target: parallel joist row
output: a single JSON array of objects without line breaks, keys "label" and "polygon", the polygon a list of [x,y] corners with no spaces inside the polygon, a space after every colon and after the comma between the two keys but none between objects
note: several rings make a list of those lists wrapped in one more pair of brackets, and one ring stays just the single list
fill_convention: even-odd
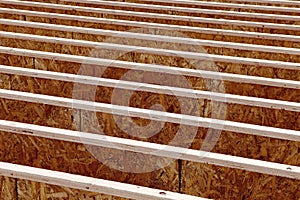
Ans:
[{"label": "parallel joist row", "polygon": [[[174,11],[186,13],[190,15],[195,14],[205,14],[225,16],[236,17],[236,18],[243,17],[259,19],[277,20],[298,21],[300,20],[300,16],[279,15],[273,14],[254,13],[242,12],[227,11],[206,9],[200,9],[180,7],[166,6],[155,5],[143,4],[132,3],[111,1],[97,1],[91,0],[83,2],[78,0],[65,0],[62,2],[78,3],[82,3],[95,5],[108,6],[117,6],[121,10],[115,11],[110,10],[112,9],[107,9],[88,7],[72,6],[60,4],[49,4],[34,2],[20,2],[17,0],[4,0],[0,2],[3,4],[25,6],[32,6],[42,8],[65,10],[79,11],[83,12],[109,14],[122,14],[130,16],[141,16],[135,13],[121,9],[131,8],[144,9],[150,10],[169,11]],[[151,15],[149,13],[145,16],[158,16],[160,20],[165,18],[169,15],[159,15],[161,14]],[[183,20],[186,18],[183,16],[173,16],[172,19],[178,19]],[[193,21],[197,18],[190,16],[186,16],[187,21]],[[300,9],[295,8],[292,12],[300,13]],[[199,22],[199,15],[196,20]],[[287,9],[283,8],[284,12]]]},{"label": "parallel joist row", "polygon": [[[59,3],[71,4],[69,3],[78,3],[81,5],[90,5],[99,7],[110,6],[119,9],[132,9],[147,10],[151,12],[157,12],[170,13],[170,11],[174,11],[177,14],[183,14],[191,16],[202,16],[199,14],[204,14],[216,17],[219,16],[223,16],[235,18],[247,18],[258,19],[279,20],[286,20],[297,21],[298,16],[291,16],[279,14],[252,13],[246,12],[241,12],[226,10],[219,10],[215,7],[212,9],[196,8],[165,6],[151,4],[122,2],[110,1],[101,1],[101,2],[93,0],[89,0],[84,2],[77,0],[63,0]],[[292,11],[288,8],[284,8],[281,10],[282,7],[279,7],[279,11]],[[300,11],[296,8],[292,9],[294,13],[298,13]],[[234,5],[230,8],[234,8]],[[210,1],[206,3],[211,3]]]},{"label": "parallel joist row", "polygon": [[[135,52],[151,55],[198,60],[212,61],[219,63],[243,64],[248,66],[284,70],[299,73],[299,62],[298,57],[300,50],[292,47],[299,45],[300,26],[291,23],[300,21],[299,16],[290,16],[285,14],[300,13],[299,8],[199,1],[183,0],[174,0],[169,7],[167,1],[161,0],[141,1],[153,4],[86,0],[87,1],[67,0],[60,1],[56,4],[11,0],[2,0],[0,12],[6,19],[0,19],[0,24],[4,26],[0,31],[1,44],[0,53],[9,60],[16,56],[26,58],[43,59],[89,65],[163,73],[246,84],[261,85],[273,88],[288,89],[295,92],[299,91],[300,83],[297,74],[295,80],[289,80],[220,72],[173,67],[163,65],[113,60],[105,58],[94,58],[74,53],[67,54],[57,53],[48,49],[42,45],[64,45],[71,49],[75,47],[103,49],[116,51]],[[208,164],[278,176],[300,180],[300,168],[296,166],[252,159],[218,153],[212,153],[191,149],[94,134],[10,121],[0,120],[0,131],[61,141],[84,144],[169,158]],[[104,103],[10,90],[0,89],[0,97],[4,99],[90,111],[133,117],[226,131],[291,141],[300,142],[300,130],[291,130],[245,123],[158,111]],[[0,63],[0,73],[12,76],[19,76],[72,83],[128,90],[135,90],[166,95],[175,95],[186,98],[196,98],[251,107],[260,107],[298,114],[300,110],[299,102],[244,96],[169,86],[127,81],[26,68],[27,66],[18,67]],[[196,197],[131,185],[58,172],[4,163],[0,163],[0,175],[24,179],[108,194],[127,198],[144,199],[202,199]],[[119,38],[144,40],[151,42],[163,42],[172,44],[199,45],[209,48],[230,49],[265,53],[269,55],[268,59],[259,59],[239,57],[230,55],[221,55],[183,51],[171,49],[106,42],[98,42],[75,39],[73,33],[88,34],[98,36],[109,36],[114,35]],[[207,24],[242,26],[241,30],[251,27],[277,30],[287,35],[211,28],[198,27],[170,24],[162,20],[172,20],[180,22],[194,22],[200,25]],[[118,27],[128,28],[133,27],[171,31],[182,31],[200,34],[194,39],[161,35],[120,31]],[[242,43],[199,39],[201,34],[261,39],[256,43],[263,44],[267,41],[281,41],[280,47]],[[170,10],[177,12],[199,14],[207,14],[231,17],[235,16],[256,19],[252,21],[247,21],[163,14],[154,12]],[[25,28],[39,30],[60,31],[64,33],[71,33],[71,37],[55,37],[40,33],[29,35]],[[273,56],[278,54],[297,57],[291,62],[272,60]],[[91,14],[108,15],[116,17],[123,16],[122,20],[116,19],[82,16],[82,12]],[[160,20],[158,23],[131,21],[131,18],[124,20],[127,16]],[[293,5],[290,1],[276,0],[265,0],[258,3],[271,4]],[[239,9],[262,11],[267,13],[253,13],[230,11],[225,10],[232,7]],[[255,20],[288,20],[291,24],[281,24],[265,22],[256,22]],[[85,23],[111,25],[108,29],[97,26],[90,28],[80,26]],[[191,5],[213,7],[215,9],[190,8],[184,6]],[[104,8],[92,8],[104,6],[117,7],[122,10],[116,10]],[[19,48],[29,43],[36,44],[43,44],[31,47]],[[154,13],[135,11],[133,9],[152,10]],[[275,9],[281,14],[267,14]],[[64,24],[65,19],[71,21],[72,26]],[[49,18],[54,24],[38,22],[48,22]],[[236,0],[245,3],[249,0]],[[69,11],[73,14],[60,14]],[[26,10],[29,6],[34,11]],[[81,6],[73,6],[76,2]],[[300,2],[294,2],[296,7]],[[24,19],[28,21],[14,19]]]},{"label": "parallel joist row", "polygon": [[[183,68],[172,68],[164,66],[145,64],[135,63],[105,59],[71,55],[36,51],[21,49],[17,49],[5,47],[0,47],[0,53],[38,58],[50,58],[54,60],[66,61],[67,62],[81,63],[104,66],[108,65],[111,67],[140,70],[146,71],[170,73],[175,75],[179,72],[185,75],[200,77],[205,77],[212,78],[218,77],[220,75],[219,79],[222,80],[222,73],[206,72],[192,69],[188,70]],[[251,97],[227,94],[196,90],[181,88],[162,86],[147,84],[142,84],[141,87],[149,92],[158,92],[168,94],[175,94],[191,98],[204,98],[216,101],[240,104],[252,106],[257,106],[269,108],[282,109],[291,111],[300,112],[300,104],[295,102],[288,102],[276,100],[266,99]],[[265,78],[253,77],[253,82],[261,80],[264,84],[269,85],[278,86],[278,84],[297,89],[299,85],[299,81],[291,81],[283,82],[283,80],[278,80]],[[12,68],[8,69],[2,68],[2,72],[18,73],[20,75],[30,75],[29,69],[16,71]],[[129,88],[134,86],[136,83],[129,84],[124,81],[123,86],[118,86],[124,88],[125,87]],[[118,81],[113,85],[108,85],[107,82],[104,86],[117,86]],[[80,76],[74,75],[73,81]],[[235,75],[238,77],[246,77],[244,76]],[[100,81],[96,79],[94,83]],[[89,79],[93,81],[93,78]],[[85,82],[89,84],[89,81]]]},{"label": "parallel joist row", "polygon": [[[124,19],[129,18],[135,17],[140,18],[145,20],[150,19],[144,22],[132,21],[118,20],[107,18],[101,18],[81,16],[72,16],[64,14],[54,13],[48,13],[28,10],[24,10],[1,8],[0,13],[25,15],[39,17],[46,17],[55,19],[74,20],[78,20],[86,22],[95,23],[109,23],[121,25],[125,24],[131,26],[143,26],[160,28],[164,28],[173,27],[173,29],[177,27],[184,22],[185,23],[195,23],[192,25],[197,26],[204,27],[216,25],[223,25],[236,26],[236,30],[251,30],[251,28],[258,28],[269,29],[277,31],[290,31],[291,35],[293,33],[299,35],[299,25],[289,24],[281,24],[261,22],[248,21],[206,18],[186,16],[182,16],[162,14],[154,13],[140,12],[126,11],[107,9],[102,9],[98,8],[94,9],[89,7],[85,7],[73,6],[70,10],[70,6],[58,5],[52,4],[31,2],[27,2],[26,6],[29,6],[30,9],[37,8],[35,9],[41,8],[52,9],[56,11],[61,11],[65,12],[69,10],[77,12],[85,12],[99,14],[106,14],[114,16],[123,16]],[[166,25],[154,23],[150,24],[150,22],[154,19],[166,24],[167,20],[175,21],[173,25],[171,21],[171,23]],[[20,4],[26,4],[22,1],[12,1],[8,3],[17,6]],[[203,25],[208,24],[205,26]]]},{"label": "parallel joist row", "polygon": [[[150,23],[134,21],[100,18],[89,17],[83,16],[67,15],[63,14],[49,13],[34,11],[19,10],[15,9],[0,8],[0,13],[4,13],[12,15],[14,14],[19,16],[19,18],[23,16],[32,17],[40,17],[45,19],[66,20],[70,20],[75,22],[88,23],[93,23],[97,24],[105,23],[111,25],[127,27],[146,28],[144,29],[151,28],[159,30],[176,31],[182,31],[190,33],[207,34],[236,37],[261,39],[266,40],[276,40],[290,42],[295,42],[299,42],[299,36],[295,35],[272,34],[253,32],[249,32],[233,30],[217,29],[210,28],[196,27],[177,25],[166,24]],[[96,29],[91,32],[91,34],[102,33]],[[73,27],[76,29],[73,31],[77,32],[77,27]],[[299,27],[296,26],[296,29],[299,30]],[[47,28],[46,24],[44,28]],[[29,20],[34,20],[33,18]],[[1,22],[4,24],[6,22]]]},{"label": "parallel joist row", "polygon": [[[0,31],[0,37],[5,38],[17,39],[22,40],[28,40],[36,42],[52,43],[56,44],[71,45],[76,46],[89,47],[97,49],[110,49],[128,52],[133,51],[133,50],[138,52],[168,56],[179,56],[186,59],[202,60],[213,60],[214,62],[235,63],[249,65],[269,67],[285,69],[299,70],[299,64],[297,63],[275,61],[259,59],[244,58],[240,57],[232,56],[214,55],[205,53],[189,52],[174,50],[163,49],[153,48],[138,46],[124,45],[118,44],[111,44],[103,42],[101,43],[60,38],[46,37],[34,35],[15,33],[6,32]],[[270,46],[249,45],[237,44],[233,43],[211,42],[206,42],[203,40],[195,40],[196,44],[207,46],[213,46],[240,49],[244,49],[250,51],[258,51],[270,53],[275,53],[293,55],[299,55],[300,50],[295,48],[277,48],[275,49]],[[169,42],[173,42],[170,37],[162,41]],[[135,35],[139,35],[141,39],[147,35],[140,34],[133,34]],[[153,37],[153,40],[159,39],[161,37]]]},{"label": "parallel joist row", "polygon": [[[146,110],[129,107],[84,101],[73,99],[68,99],[57,97],[26,93],[1,89],[1,97],[7,99],[20,100],[28,102],[39,103],[65,107],[113,114],[134,117],[139,117],[147,119],[152,119],[151,116],[157,120],[194,126],[199,126],[207,128],[219,129],[224,130],[248,134],[255,134],[259,133],[259,135],[274,138],[296,141],[300,140],[300,136],[299,131],[286,130],[282,129],[234,122],[214,119],[210,119],[187,115],[169,113],[157,111],[151,111],[152,115],[149,115],[150,110]],[[217,101],[223,101],[227,99],[226,94],[222,99],[222,94],[219,95],[219,98],[215,97],[209,97],[209,94],[202,95],[204,94],[197,95],[197,91],[192,91],[192,90],[168,87],[164,87],[148,84],[142,84],[124,81],[117,81],[108,79],[92,78],[84,76],[79,76],[68,74],[45,72],[37,70],[23,70],[19,68],[5,66],[1,66],[1,72],[19,75],[28,75],[32,73],[37,77],[68,81],[72,80],[78,82],[86,84],[93,84],[124,89],[130,89],[136,86],[140,85],[143,91],[147,91],[167,94],[170,89],[182,96],[188,95],[188,98],[194,92],[196,97],[201,98],[211,98]],[[268,102],[272,108],[280,105],[286,109],[291,102],[265,100],[261,99],[262,103],[264,100],[266,105]],[[299,112],[299,103],[293,103],[295,107],[298,106],[296,110]],[[249,101],[248,105],[254,104]]]}]

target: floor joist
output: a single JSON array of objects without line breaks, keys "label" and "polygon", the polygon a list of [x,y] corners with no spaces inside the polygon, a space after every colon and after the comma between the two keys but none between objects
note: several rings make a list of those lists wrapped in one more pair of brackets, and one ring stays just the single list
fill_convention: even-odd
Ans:
[{"label": "floor joist", "polygon": [[98,193],[111,195],[121,197],[142,200],[146,199],[153,200],[205,200],[205,198],[202,198],[178,193],[155,189],[134,185],[127,184],[106,180],[72,174],[61,172],[37,168],[14,164],[2,162],[0,162],[0,175],[14,178],[23,179],[50,184],[71,188],[94,192]]},{"label": "floor joist", "polygon": [[[21,56],[25,56],[41,58],[49,59],[49,58],[57,60],[80,63],[99,65],[105,65],[109,64],[110,66],[115,67],[141,70],[150,71],[151,66],[158,69],[159,67],[162,71],[159,72],[172,73],[171,70],[177,69],[173,73],[179,74],[180,73],[184,73],[181,75],[192,75],[189,73],[185,73],[183,72],[196,72],[198,70],[190,70],[185,68],[166,67],[161,65],[146,64],[129,62],[125,61],[115,61],[108,59],[97,58],[65,54],[61,54],[49,52],[36,51],[24,49],[13,48],[0,46],[0,53],[8,54],[12,55],[13,54]],[[179,55],[185,58],[190,59],[194,59],[198,61],[209,61],[229,63],[243,64],[253,66],[267,67],[283,69],[300,70],[299,63],[276,61],[258,59],[237,57],[198,53],[186,52],[180,52],[173,50],[164,50],[166,55],[175,56]],[[144,47],[135,47],[130,49],[134,51],[138,52],[138,50],[143,48],[151,50],[154,52],[153,49]],[[163,69],[167,68],[170,70],[170,72]],[[94,62],[98,60],[98,64]],[[160,71],[154,70],[158,72]]]},{"label": "floor joist", "polygon": [[22,101],[56,106],[83,110],[96,112],[100,112],[117,115],[131,117],[137,117],[164,122],[194,126],[199,127],[210,128],[218,130],[228,131],[252,135],[256,134],[267,137],[281,139],[296,141],[300,141],[300,133],[299,131],[256,125],[236,122],[216,119],[206,118],[189,115],[171,113],[145,109],[110,104],[88,101],[66,98],[46,95],[29,93],[9,90],[0,89],[0,97],[6,99]]},{"label": "floor joist", "polygon": [[[0,19],[0,24],[5,25],[10,25],[24,27],[34,28],[38,28],[50,30],[65,31],[79,33],[92,34],[97,35],[116,36],[133,38],[137,37],[139,39],[144,39],[140,35],[142,33],[127,32],[99,29],[81,27],[51,24],[35,22],[17,20],[5,19]],[[283,41],[300,42],[300,36],[289,35],[277,34],[261,33],[255,32],[250,32],[231,30],[215,29],[209,28],[193,27],[194,29],[189,31],[192,32],[207,34],[212,34],[228,36],[243,37],[254,38],[262,40],[262,39]],[[191,39],[191,41],[187,41],[191,38],[180,38],[184,44],[195,44],[197,41],[197,39]],[[169,38],[168,36],[156,35],[153,35],[147,39],[150,40],[154,37],[164,37],[163,39],[158,41],[164,41],[166,37]],[[148,33],[143,35],[149,35]],[[213,42],[219,42],[218,40]],[[232,47],[229,45],[230,48],[234,48]],[[247,48],[247,44],[246,45]]]},{"label": "floor joist", "polygon": [[246,158],[196,150],[166,145],[119,138],[102,135],[80,132],[62,129],[53,128],[21,123],[9,121],[0,120],[0,130],[13,133],[59,140],[78,143],[84,143],[84,144],[121,150],[163,157],[174,159],[181,159],[183,160],[201,163],[211,164],[219,166],[245,170],[255,172],[289,178],[300,179],[300,167],[289,165]]},{"label": "floor joist", "polygon": [[171,2],[167,0],[144,0],[142,1],[148,2],[152,2],[156,4],[161,3],[167,3],[175,5],[177,4],[203,6],[207,6],[216,8],[245,9],[261,11],[270,11],[274,12],[275,11],[279,12],[292,13],[300,13],[300,8],[287,7],[271,6],[255,5],[245,4],[231,3],[217,2],[209,1],[181,0],[174,0]]},{"label": "floor joist", "polygon": [[[230,2],[238,2],[251,3],[255,3],[272,4],[277,4],[291,6],[300,6],[300,2],[299,1],[291,0],[230,0]],[[64,1],[66,0],[62,0],[60,1]]]},{"label": "floor joist", "polygon": [[[206,79],[210,79],[226,81],[241,83],[246,83],[263,85],[267,86],[287,88],[296,89],[300,89],[300,85],[299,81],[288,80],[280,79],[276,79],[261,77],[245,75],[225,73],[219,72],[199,70],[189,70],[194,72],[195,77],[201,77]],[[1,65],[0,64],[1,73],[15,73],[19,75],[23,75],[25,76],[30,75],[41,78],[56,78],[53,76],[57,76],[57,80],[62,80],[66,81],[75,80],[75,77],[71,79],[71,76],[75,76],[79,80],[80,75],[65,75],[70,78],[63,79],[64,74],[60,74],[55,72],[39,71],[32,71],[32,69],[26,69]],[[89,84],[94,84],[98,81],[89,82],[88,80]],[[157,71],[159,70],[154,70]]]},{"label": "floor joist", "polygon": [[260,77],[244,75],[226,73],[211,71],[172,67],[161,65],[145,64],[141,63],[137,63],[122,61],[115,61],[108,59],[104,59],[64,54],[48,52],[34,51],[30,50],[13,48],[5,47],[0,46],[0,53],[6,54],[32,57],[46,59],[50,59],[62,61],[78,63],[95,65],[96,66],[107,66],[126,69],[141,70],[151,72],[156,72],[160,73],[163,72],[168,74],[189,76],[202,78],[219,80],[254,84],[258,84],[277,87],[284,87],[288,88],[299,89],[298,81],[287,80],[281,79],[275,79]]},{"label": "floor joist", "polygon": [[[296,48],[277,47],[271,46],[257,45],[238,43],[225,42],[210,40],[204,40],[183,38],[163,36],[157,35],[145,34],[135,33],[131,34],[127,32],[123,32],[124,36],[129,36],[129,38],[141,39],[146,40],[152,41],[173,42],[190,45],[205,46],[224,48],[230,48],[242,50],[253,51],[265,52],[272,53],[277,53],[291,55],[300,55],[300,49]],[[0,31],[0,37],[15,39],[28,40],[42,42],[55,43],[86,47],[105,48],[109,48],[108,46],[114,47],[117,46],[124,48],[124,51],[130,50],[134,48],[138,50],[148,49],[152,49],[153,48],[142,47],[138,46],[138,47],[126,45],[106,44],[108,43],[99,42],[85,41],[73,39],[69,39],[53,37],[36,35],[30,34],[25,34],[12,32]],[[161,55],[169,55],[164,51],[167,49],[161,49],[160,53],[158,48],[157,51]],[[123,34],[114,32],[117,36],[121,36]],[[189,40],[189,43],[184,43],[184,39]],[[178,51],[179,55],[187,53]],[[1,18],[0,23],[1,25]]]}]

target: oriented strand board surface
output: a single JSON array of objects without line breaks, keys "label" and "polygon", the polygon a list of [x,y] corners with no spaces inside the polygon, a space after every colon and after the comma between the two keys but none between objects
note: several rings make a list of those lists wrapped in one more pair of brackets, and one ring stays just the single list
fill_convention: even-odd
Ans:
[{"label": "oriented strand board surface", "polygon": [[289,200],[298,200],[300,197],[300,192],[299,188],[300,182],[299,180],[288,179],[256,173],[247,172],[242,170],[236,170],[220,167],[188,162],[183,162],[182,171],[182,192],[198,196],[220,200],[227,199],[249,199],[262,200],[269,199],[280,200],[284,199]]},{"label": "oriented strand board surface", "polygon": [[30,181],[18,179],[18,199],[21,200],[127,200],[124,198],[116,197],[90,192],[74,189],[52,185],[41,183]]},{"label": "oriented strand board surface", "polygon": [[1,141],[8,141],[6,142],[1,142],[1,148],[11,149],[11,151],[4,154],[1,158],[2,161],[16,163],[36,167],[71,173],[116,181],[134,184],[149,187],[173,191],[178,191],[178,180],[177,163],[173,163],[169,166],[152,172],[136,174],[132,173],[127,173],[119,171],[99,162],[86,148],[84,145],[45,139],[33,137],[29,137],[11,134],[9,133],[1,133]]},{"label": "oriented strand board surface", "polygon": [[12,200],[16,199],[16,181],[15,179],[1,176],[0,179],[0,199],[3,200]]}]

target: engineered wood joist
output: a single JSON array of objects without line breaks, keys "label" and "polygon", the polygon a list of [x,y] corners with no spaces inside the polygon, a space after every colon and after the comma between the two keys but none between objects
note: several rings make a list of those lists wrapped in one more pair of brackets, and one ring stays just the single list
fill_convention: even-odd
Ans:
[{"label": "engineered wood joist", "polygon": [[246,9],[260,11],[278,11],[286,13],[300,13],[300,9],[299,8],[287,7],[271,6],[255,5],[244,4],[232,3],[217,2],[211,1],[205,1],[185,0],[175,0],[171,2],[166,0],[142,0],[145,2],[151,2],[156,4],[163,3],[170,3],[176,6],[176,4],[188,5],[199,6],[208,6],[216,8],[228,8],[233,9],[231,8],[238,9]]},{"label": "engineered wood joist", "polygon": [[[190,149],[166,145],[138,141],[127,139],[123,139],[115,137],[111,137],[102,135],[98,135],[67,130],[40,126],[15,122],[10,121],[0,120],[0,130],[7,132],[9,132],[53,139],[79,143],[83,142],[88,145],[98,146],[115,149],[135,152],[139,153],[171,158],[174,159],[178,159],[178,157],[183,160],[203,163],[251,171],[266,174],[289,178],[300,179],[300,167],[282,164],[263,161],[239,157]],[[17,178],[23,178],[22,176]]]},{"label": "engineered wood joist", "polygon": [[[181,7],[165,6],[149,4],[133,3],[113,1],[101,1],[89,0],[85,1],[75,0],[64,0],[61,2],[66,2],[97,5],[110,6],[115,6],[123,8],[132,8],[149,9],[167,11],[173,11],[186,13],[193,14],[191,13],[200,14],[207,14],[225,16],[243,17],[259,19],[270,19],[279,20],[296,21],[300,21],[300,16],[277,15],[273,14],[255,13],[243,12],[227,11],[208,9],[201,9]],[[28,6],[34,6],[46,8],[57,9],[62,9],[80,11],[88,12],[93,13],[98,13],[104,10],[100,8],[92,8],[88,7],[84,8],[76,6],[72,6],[60,4],[54,4],[50,5],[46,4],[41,4],[37,2],[30,2],[15,0],[4,0],[0,2],[3,4],[17,5]]]},{"label": "engineered wood joist", "polygon": [[89,177],[49,170],[25,166],[2,162],[0,162],[0,175],[5,176],[16,178],[23,179],[51,184],[94,192],[106,194],[128,198],[136,199],[167,200],[206,200],[203,198],[182,194],[160,190],[134,185],[127,184]]},{"label": "engineered wood joist", "polygon": [[[210,79],[228,81],[241,83],[247,83],[263,85],[275,87],[289,88],[294,89],[300,89],[300,85],[299,81],[286,80],[282,79],[276,79],[261,77],[243,75],[226,73],[215,72],[211,71],[197,70],[198,74],[203,78]],[[20,68],[1,65],[1,72],[4,73],[15,73],[19,75],[31,75],[36,77],[54,79],[56,75],[57,79],[58,80],[62,80],[66,81],[70,80],[75,81],[73,80],[79,79],[80,75],[75,75],[71,74],[65,75],[65,76],[71,78],[69,79],[61,79],[57,77],[63,76],[64,78],[64,74],[60,74],[56,72],[37,71],[33,71],[30,69],[24,69]],[[89,77],[92,82],[87,81],[86,83],[94,83],[94,84],[98,81],[94,80],[92,81],[93,77]],[[44,77],[48,74],[49,73],[48,77]],[[31,74],[29,73],[34,72],[36,73]],[[70,77],[73,76],[72,78]]]},{"label": "engineered wood joist", "polygon": [[296,6],[300,6],[300,2],[296,0],[230,0],[230,2],[237,2],[241,3],[239,2],[246,3],[255,3],[272,4],[277,4],[291,6],[291,7]]},{"label": "engineered wood joist", "polygon": [[[249,27],[280,30],[295,31],[300,31],[300,25],[285,24],[281,24],[261,22],[257,22],[236,20],[219,19],[184,16],[180,16],[163,14],[154,13],[138,12],[118,10],[107,9],[103,9],[97,8],[95,12],[102,14],[110,14],[118,16],[125,16],[138,17],[152,19],[181,21],[182,22],[192,22],[204,24],[205,23],[209,24],[222,25],[231,25]],[[57,19],[72,20],[78,20],[80,21],[98,23],[109,22],[113,24],[117,24],[116,19],[102,18],[91,17],[75,15],[70,15],[54,13],[33,11],[29,10],[22,10],[16,9],[0,8],[0,13],[13,14],[19,14],[29,16],[33,16],[53,18]],[[57,9],[66,11],[69,10],[78,10],[86,12],[91,12],[89,7],[69,6],[66,8],[60,5],[51,4],[43,3],[34,4],[32,3],[31,7],[38,7],[38,5],[42,6],[53,7],[53,6]],[[148,24],[148,28],[150,28],[150,22],[144,22],[124,20],[119,20],[124,22],[123,24],[135,26],[139,24]],[[153,23],[158,25],[162,26],[164,24]]]},{"label": "engineered wood joist", "polygon": [[258,132],[260,136],[265,136],[274,138],[285,139],[289,139],[295,141],[299,141],[299,131],[289,130],[277,128],[242,123],[216,119],[206,118],[189,115],[180,114],[158,111],[111,104],[102,103],[82,100],[59,97],[46,95],[37,94],[1,89],[0,90],[0,97],[6,99],[16,100],[34,103],[44,104],[88,111],[101,112],[123,116],[132,117],[137,117],[159,121],[165,122],[169,122],[177,124],[182,124],[190,126],[209,128],[220,130],[229,131],[253,135]]},{"label": "engineered wood joist", "polygon": [[[24,27],[37,28],[46,29],[48,30],[67,31],[78,33],[92,34],[97,35],[105,35],[116,34],[122,37],[128,37],[132,38],[137,37],[135,38],[141,39],[140,33],[126,32],[109,30],[101,29],[88,28],[84,27],[70,26],[43,23],[26,21],[14,20],[0,18],[0,24],[5,25],[12,25]],[[207,34],[214,34],[228,36],[244,37],[257,39],[262,40],[266,39],[271,40],[287,41],[294,42],[299,42],[300,36],[290,35],[277,34],[273,34],[253,32],[248,32],[232,30],[214,29],[208,28],[194,27],[191,31],[187,25],[186,27],[182,26],[183,30],[193,32]],[[189,38],[177,38],[186,44],[192,44],[188,41],[197,41],[197,39]],[[153,37],[147,36],[149,40],[154,37],[156,39],[155,37],[159,38],[160,35],[151,36]],[[170,26],[173,27],[179,27],[177,26]],[[162,37],[168,37],[166,36],[161,36]],[[248,44],[242,44],[247,45]],[[214,41],[217,42],[219,41]]]},{"label": "engineered wood joist", "polygon": [[[123,61],[114,61],[107,59],[87,57],[75,55],[61,54],[49,52],[35,51],[31,50],[14,48],[0,46],[0,52],[2,53],[13,54],[23,56],[27,56],[43,58],[49,58],[57,60],[61,60],[71,62],[77,62],[89,64],[95,64],[97,65],[96,61],[98,61],[98,65],[105,65],[109,64],[111,66],[122,68],[142,70],[150,71],[145,68],[157,68],[152,71],[170,73],[174,74],[174,73],[178,74],[178,72],[182,73],[186,70],[192,70],[190,69],[180,68],[176,68],[177,73],[175,72],[171,72],[174,68],[156,65],[136,63]],[[206,60],[210,61],[212,58],[215,62],[236,63],[255,66],[268,67],[283,69],[299,70],[299,63],[277,61],[258,59],[246,58],[242,58],[230,56],[224,56],[208,54],[200,53],[183,52],[179,52],[174,50],[163,50],[168,55],[177,55],[186,56],[185,58],[200,60]],[[136,47],[132,48],[128,48],[137,51],[143,48],[150,50],[152,50],[151,48],[141,47]],[[185,73],[182,75],[189,75],[194,76],[189,73]],[[145,65],[144,69],[140,68]],[[198,71],[193,70],[194,73]]]},{"label": "engineered wood joist", "polygon": [[[242,43],[226,42],[210,40],[191,39],[187,38],[173,37],[147,34],[116,31],[102,30],[97,30],[98,34],[107,35],[116,34],[116,36],[127,38],[144,39],[142,40],[157,41],[175,43],[189,45],[199,45],[211,47],[228,48],[236,49],[241,50],[253,51],[284,54],[293,55],[300,55],[300,49],[296,48],[278,47],[263,45],[244,44]],[[101,47],[100,43],[89,41],[82,41],[74,39],[66,39],[42,36],[30,34],[25,34],[9,32],[0,31],[0,36],[5,38],[30,40],[34,41],[45,42],[60,43],[79,46],[92,47]],[[20,25],[29,26],[32,28],[45,28],[46,25],[50,30],[69,31],[75,32],[73,29],[77,27],[59,26],[50,24],[46,24],[31,22],[21,22],[10,20],[0,19],[0,24],[13,25],[19,26]],[[78,28],[80,33],[84,33],[85,31],[89,31],[89,29],[82,28]],[[162,48],[160,54],[166,50]],[[124,47],[124,50],[126,50],[125,45],[119,45]],[[142,49],[142,47],[131,47],[136,48]],[[113,46],[113,44],[110,45]]]}]

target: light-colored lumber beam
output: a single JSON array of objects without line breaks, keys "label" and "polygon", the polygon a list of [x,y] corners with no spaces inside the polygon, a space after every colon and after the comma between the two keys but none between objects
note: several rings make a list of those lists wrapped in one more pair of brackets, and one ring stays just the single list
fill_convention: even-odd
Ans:
[{"label": "light-colored lumber beam", "polygon": [[[280,109],[289,110],[297,112],[300,112],[300,103],[267,99],[252,97],[236,95],[219,93],[206,91],[175,87],[163,86],[152,84],[110,79],[104,78],[100,78],[88,76],[71,74],[32,69],[15,67],[0,65],[0,72],[9,74],[26,76],[47,79],[78,83],[98,86],[102,86],[123,89],[129,90],[133,90],[137,87],[139,91],[142,91],[163,94],[172,95],[189,98],[201,98],[227,103],[232,103],[244,105],[270,108],[275,109]],[[298,83],[299,87],[299,81],[294,83]]]},{"label": "light-colored lumber beam", "polygon": [[157,121],[174,123],[198,127],[211,128],[217,130],[222,130],[246,134],[263,136],[268,137],[289,140],[296,141],[300,141],[300,132],[295,130],[290,130],[278,128],[249,124],[230,121],[208,118],[199,117],[190,115],[172,113],[131,107],[96,102],[80,100],[46,95],[29,93],[17,91],[0,89],[0,98],[35,103],[50,105],[69,108],[97,112],[101,112],[116,115],[131,117],[138,117]]},{"label": "light-colored lumber beam", "polygon": [[289,13],[300,13],[300,8],[287,7],[271,6],[256,5],[244,4],[231,3],[217,2],[210,1],[186,0],[172,0],[172,2],[171,2],[167,0],[144,0],[142,1],[148,2],[152,2],[156,4],[161,3],[168,3],[176,5],[177,4],[189,5],[198,6],[207,6],[216,8],[245,9],[261,11],[269,11],[273,12],[275,11]]},{"label": "light-colored lumber beam", "polygon": [[[251,27],[260,28],[268,28],[273,29],[295,31],[300,31],[300,25],[282,24],[260,22],[233,20],[222,19],[182,16],[171,15],[154,13],[138,12],[118,10],[108,9],[104,9],[100,10],[97,7],[98,13],[126,16],[142,17],[143,18],[156,19],[175,20],[189,22],[204,23],[222,25],[230,25]],[[53,13],[45,12],[41,12],[28,10],[24,10],[5,8],[0,8],[0,13],[12,14],[16,14],[35,17],[56,18],[54,19],[71,20],[84,22],[95,23],[106,23],[118,25],[139,26],[146,24],[148,28],[152,27],[158,28],[167,24],[144,22],[135,21],[127,20],[119,20],[107,18],[101,18],[84,16]],[[49,4],[49,7],[56,5],[60,6],[55,9],[67,10],[71,10],[76,9],[74,5],[68,9],[66,9],[57,4]],[[78,11],[82,10],[86,12],[86,7],[82,7],[76,6]],[[32,5],[33,8],[36,5]],[[40,4],[45,4],[44,2]]]},{"label": "light-colored lumber beam", "polygon": [[0,120],[0,130],[13,133],[59,140],[97,146],[102,147],[133,152],[175,159],[180,159],[194,162],[210,164],[237,169],[240,169],[255,172],[295,179],[300,179],[300,167],[289,165],[252,159],[228,155],[184,148],[172,146],[126,139],[96,134],[87,133],[41,126],[34,125],[2,120]]},{"label": "light-colored lumber beam", "polygon": [[[168,11],[172,11],[186,13],[205,14],[216,15],[236,17],[243,17],[257,19],[268,19],[281,20],[298,21],[300,20],[300,16],[296,16],[282,15],[274,14],[256,13],[244,12],[230,11],[210,9],[197,8],[179,7],[160,5],[150,4],[134,3],[114,1],[108,1],[88,0],[59,0],[62,2],[76,3],[96,5],[111,6],[115,6],[123,8],[132,8],[147,9]],[[2,0],[6,3],[8,3],[12,1],[14,2],[17,0]],[[97,9],[92,9],[95,10]]]},{"label": "light-colored lumber beam", "polygon": [[149,199],[150,200],[206,200],[203,198],[182,194],[139,186],[112,181],[84,176],[61,172],[32,167],[21,165],[13,164],[4,162],[0,162],[0,175],[15,178],[22,179],[50,184],[60,186],[77,189],[120,197],[141,200]]}]

